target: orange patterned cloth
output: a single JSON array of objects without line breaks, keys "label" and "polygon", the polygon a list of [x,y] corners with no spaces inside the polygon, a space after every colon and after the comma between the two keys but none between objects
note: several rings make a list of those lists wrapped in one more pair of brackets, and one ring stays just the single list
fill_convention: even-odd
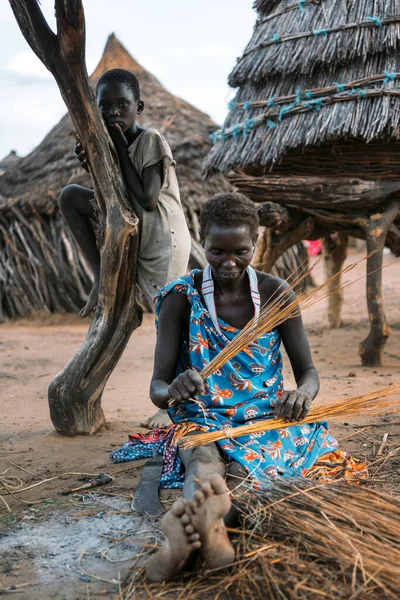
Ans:
[{"label": "orange patterned cloth", "polygon": [[301,473],[303,477],[323,482],[327,481],[331,481],[335,479],[344,479],[347,483],[354,484],[358,484],[363,480],[368,479],[368,474],[367,465],[360,460],[351,456],[342,450],[337,450],[326,454],[317,459],[311,468],[307,469],[302,469]]}]

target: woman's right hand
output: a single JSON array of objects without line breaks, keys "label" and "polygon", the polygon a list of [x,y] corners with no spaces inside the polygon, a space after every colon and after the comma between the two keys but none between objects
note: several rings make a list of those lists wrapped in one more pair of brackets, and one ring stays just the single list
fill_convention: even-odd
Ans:
[{"label": "woman's right hand", "polygon": [[183,402],[196,395],[197,393],[201,395],[205,393],[204,385],[199,373],[191,369],[188,369],[176,377],[172,383],[168,386],[168,392],[170,399],[179,402]]},{"label": "woman's right hand", "polygon": [[83,168],[89,173],[89,169],[87,160],[86,153],[83,149],[81,142],[77,140],[74,151],[77,156],[80,163]]}]

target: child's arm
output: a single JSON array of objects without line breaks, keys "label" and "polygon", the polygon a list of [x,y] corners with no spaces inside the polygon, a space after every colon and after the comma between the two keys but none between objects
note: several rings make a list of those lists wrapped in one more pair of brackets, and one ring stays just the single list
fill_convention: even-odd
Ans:
[{"label": "child's arm", "polygon": [[157,340],[154,359],[154,367],[150,390],[150,398],[157,407],[164,409],[168,408],[168,400],[172,398],[180,402],[184,401],[198,393],[204,394],[204,386],[199,374],[193,370],[188,369],[175,378],[184,332],[187,328],[190,309],[186,296],[178,293],[170,293],[163,299],[159,316]]},{"label": "child's arm", "polygon": [[144,168],[142,174],[143,180],[140,178],[135,169],[128,154],[127,144],[126,139],[120,127],[117,125],[109,127],[110,134],[113,140],[119,159],[122,172],[126,185],[136,200],[142,207],[145,211],[150,212],[154,210],[157,205],[162,184],[163,168],[162,162],[157,163],[148,167]]}]

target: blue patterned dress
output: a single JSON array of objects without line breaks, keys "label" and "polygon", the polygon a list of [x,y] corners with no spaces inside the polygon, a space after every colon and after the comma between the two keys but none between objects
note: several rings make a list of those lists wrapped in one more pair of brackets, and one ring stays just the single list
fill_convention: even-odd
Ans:
[{"label": "blue patterned dress", "polygon": [[[178,452],[177,444],[180,437],[195,430],[212,431],[235,427],[262,419],[272,419],[274,407],[283,392],[281,342],[278,329],[265,334],[208,378],[205,383],[206,393],[197,397],[197,403],[190,401],[168,410],[174,426],[146,435],[137,434],[130,437],[130,441],[111,455],[112,462],[118,462],[151,456],[154,450],[164,454],[164,467],[161,483],[162,487],[180,487],[184,479],[184,470]],[[258,486],[271,477],[286,476],[292,477],[304,474],[318,458],[337,449],[337,443],[330,433],[326,421],[310,424],[296,425],[281,429],[222,440],[217,442],[224,460],[239,462]],[[168,293],[181,293],[186,295],[191,308],[188,340],[183,342],[179,359],[177,374],[188,368],[201,371],[239,331],[217,317],[213,300],[213,283],[211,292],[206,290],[210,279],[203,280],[203,297],[208,307],[203,304],[201,295],[194,286],[194,270],[163,287],[156,299],[157,317],[163,300]],[[249,267],[249,276],[253,301],[256,313],[260,305],[255,272]]]}]

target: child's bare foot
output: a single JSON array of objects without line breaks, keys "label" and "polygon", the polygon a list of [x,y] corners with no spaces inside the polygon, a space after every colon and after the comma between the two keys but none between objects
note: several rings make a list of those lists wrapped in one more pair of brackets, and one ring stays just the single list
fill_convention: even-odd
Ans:
[{"label": "child's bare foot", "polygon": [[159,409],[156,413],[141,423],[141,426],[151,430],[156,429],[160,427],[167,426],[171,425],[171,421],[166,410]]},{"label": "child's bare foot", "polygon": [[89,297],[85,306],[80,312],[80,315],[82,318],[88,316],[96,307],[98,300],[98,295],[99,287],[98,282],[94,281]]},{"label": "child's bare foot", "polygon": [[190,522],[190,518],[186,512],[187,501],[183,499],[176,501],[169,512],[162,518],[162,528],[165,535],[166,539],[159,551],[150,558],[145,565],[147,576],[150,581],[157,582],[165,581],[172,578],[181,570],[191,553],[195,550],[199,549],[201,545],[199,534],[195,532],[193,527]]},{"label": "child's bare foot", "polygon": [[200,535],[202,557],[210,569],[220,568],[233,562],[235,557],[235,553],[228,537],[223,518],[228,512],[231,506],[231,502],[224,479],[219,475],[215,475],[210,478],[210,482],[202,484],[200,489],[195,492],[193,499],[188,501],[186,511],[195,531]]}]

